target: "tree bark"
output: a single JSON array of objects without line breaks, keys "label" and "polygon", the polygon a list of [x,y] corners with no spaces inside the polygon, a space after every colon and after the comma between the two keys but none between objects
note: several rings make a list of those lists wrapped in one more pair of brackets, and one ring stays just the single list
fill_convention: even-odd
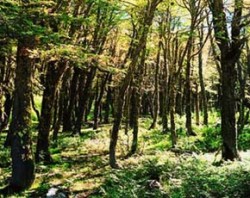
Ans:
[{"label": "tree bark", "polygon": [[119,167],[116,161],[116,147],[118,138],[118,134],[122,116],[124,101],[124,97],[127,89],[133,77],[133,74],[136,68],[137,62],[141,52],[144,48],[146,44],[147,37],[148,35],[150,25],[151,26],[154,15],[154,13],[158,5],[161,1],[159,0],[153,0],[151,1],[150,1],[145,12],[145,15],[143,19],[142,30],[142,34],[139,39],[136,47],[135,50],[134,56],[133,56],[126,75],[120,86],[119,91],[117,102],[117,109],[111,134],[111,138],[109,150],[109,154],[110,166],[113,168],[117,168]]},{"label": "tree bark", "polygon": [[241,19],[243,6],[243,0],[235,0],[235,4],[234,13],[231,24],[231,37],[229,36],[226,15],[224,11],[224,4],[222,0],[215,1],[210,1],[210,5],[212,12],[213,16],[213,20],[215,35],[216,40],[220,49],[221,54],[220,59],[221,69],[222,67],[221,82],[222,97],[221,100],[221,130],[223,143],[222,144],[222,158],[225,160],[232,160],[239,159],[239,156],[237,144],[236,117],[235,119],[236,107],[235,93],[236,79],[236,64],[240,58],[241,50],[243,46],[245,40],[241,36],[242,23]]},{"label": "tree bark", "polygon": [[[193,36],[191,36],[190,41],[189,45],[188,43],[187,61],[186,72],[186,76],[185,93],[185,101],[186,109],[185,107],[186,119],[186,124],[187,134],[188,136],[193,135],[197,135],[193,132],[192,125],[192,109],[191,92],[191,78],[190,80],[191,74],[191,54],[193,46]],[[192,34],[191,32],[190,34]]]},{"label": "tree bark", "polygon": [[131,98],[131,118],[133,121],[133,138],[131,147],[131,151],[130,151],[129,155],[133,155],[137,150],[138,144],[138,137],[139,127],[139,123],[138,118],[139,120],[140,101],[140,92],[138,88],[139,87],[134,87],[132,91]]},{"label": "tree bark", "polygon": [[[86,107],[90,92],[90,91],[92,87],[92,83],[94,79],[96,71],[96,68],[94,67],[93,66],[87,74],[83,71],[82,72],[80,75],[79,84],[80,82],[79,89],[79,98],[78,111],[76,114],[76,121],[74,130],[74,134],[80,134],[81,132],[81,128],[83,121],[84,115],[84,111]],[[86,82],[84,88],[83,87],[82,83],[83,85],[85,76],[86,74]]]},{"label": "tree bark", "polygon": [[40,120],[39,125],[38,138],[35,157],[36,162],[40,162],[42,161],[46,163],[51,163],[52,159],[49,152],[49,135],[51,127],[52,119],[53,107],[55,100],[56,93],[58,85],[59,82],[66,68],[67,64],[65,61],[60,61],[59,63],[55,62],[52,62],[48,63],[48,66],[46,74],[45,87],[43,95],[42,107]]},{"label": "tree bark", "polygon": [[[110,106],[112,102],[112,90],[110,86],[111,85],[108,85],[106,99],[104,106],[105,113],[104,116],[104,123],[107,124],[109,123],[110,107]],[[111,74],[108,80],[109,83],[111,83],[112,79],[112,75]]]},{"label": "tree bark", "polygon": [[[204,65],[202,60],[203,58],[202,54],[204,52],[201,50],[198,57],[199,77],[200,86],[201,90],[202,105],[204,120],[203,118],[203,123],[206,125],[208,125],[208,114],[207,99],[205,87],[203,73],[203,67]],[[201,47],[203,40],[203,24],[199,33],[200,39],[200,47]]]},{"label": "tree bark", "polygon": [[230,60],[228,61],[222,62],[223,67],[222,68],[222,98],[221,103],[222,107],[221,112],[221,127],[223,142],[222,158],[226,160],[234,160],[234,159],[239,157],[239,156],[237,148],[237,134],[235,124],[236,124],[236,120],[235,116],[236,112],[235,93],[236,73],[234,66]]},{"label": "tree bark", "polygon": [[195,113],[196,121],[196,125],[199,125],[200,123],[200,114],[199,116],[200,112],[200,107],[199,100],[200,102],[199,97],[198,85],[199,84],[195,83],[195,91],[194,98],[195,102],[194,100],[195,106]]},{"label": "tree bark", "polygon": [[65,128],[65,130],[70,131],[72,131],[74,123],[74,117],[73,113],[74,107],[76,101],[77,91],[77,86],[79,79],[79,77],[81,69],[76,67],[74,67],[74,73],[71,82],[70,87],[70,91],[69,104],[67,108],[66,110],[65,108],[65,116],[69,119],[65,119],[65,124],[64,122]]},{"label": "tree bark", "polygon": [[159,111],[159,77],[160,63],[161,47],[161,42],[162,36],[161,34],[159,39],[158,46],[157,58],[155,66],[155,80],[154,84],[155,88],[154,93],[154,108],[153,121],[149,129],[154,129],[156,125],[157,121],[157,119]]},{"label": "tree bark", "polygon": [[106,75],[103,80],[100,86],[100,93],[99,93],[97,98],[96,98],[94,110],[94,124],[93,129],[97,129],[98,127],[98,119],[99,115],[101,112],[101,103],[104,93],[107,82],[109,78],[110,74],[106,74]]},{"label": "tree bark", "polygon": [[18,40],[17,57],[17,62],[15,84],[14,99],[12,115],[12,120],[10,125],[10,129],[6,141],[6,146],[11,146],[12,169],[12,173],[10,181],[9,190],[12,191],[18,191],[23,190],[31,186],[34,180],[35,176],[34,167],[35,167],[32,154],[31,139],[31,104],[32,84],[32,77],[34,62],[29,56],[29,50],[34,49],[35,42],[33,38],[23,38]]}]

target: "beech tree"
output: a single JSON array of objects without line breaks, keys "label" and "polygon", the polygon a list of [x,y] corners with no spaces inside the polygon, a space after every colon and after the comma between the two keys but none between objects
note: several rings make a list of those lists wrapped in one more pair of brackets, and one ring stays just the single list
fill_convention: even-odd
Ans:
[{"label": "beech tree", "polygon": [[142,18],[140,30],[140,36],[136,45],[134,55],[131,59],[131,63],[129,65],[127,73],[124,79],[119,88],[119,92],[116,106],[117,106],[115,118],[113,126],[111,133],[110,150],[110,164],[112,168],[118,168],[118,165],[116,161],[116,148],[118,136],[119,129],[121,122],[123,110],[124,101],[124,97],[127,89],[132,79],[138,62],[137,62],[140,55],[142,51],[146,44],[148,32],[151,25],[154,17],[154,13],[157,8],[158,4],[161,3],[161,0],[151,0],[153,1],[149,1],[145,9],[143,18]]},{"label": "beech tree", "polygon": [[223,142],[222,149],[222,158],[225,160],[232,160],[239,159],[240,157],[238,152],[237,139],[236,120],[235,116],[236,112],[236,97],[235,93],[236,79],[236,65],[239,59],[245,42],[245,38],[241,36],[241,32],[244,26],[242,19],[243,5],[243,0],[234,0],[234,10],[232,19],[230,22],[230,30],[227,25],[227,20],[225,8],[225,3],[221,0],[217,1],[209,1],[211,9],[213,16],[213,21],[215,37],[220,50],[220,62],[222,74],[221,75],[221,88],[222,92],[221,105],[221,130]]}]

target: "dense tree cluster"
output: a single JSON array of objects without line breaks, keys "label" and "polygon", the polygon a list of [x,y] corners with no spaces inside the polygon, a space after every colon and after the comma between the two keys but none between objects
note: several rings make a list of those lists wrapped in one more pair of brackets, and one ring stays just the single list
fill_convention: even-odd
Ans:
[{"label": "dense tree cluster", "polygon": [[[5,0],[0,3],[0,130],[8,133],[5,146],[11,148],[12,176],[7,191],[19,191],[31,186],[35,176],[35,163],[52,163],[52,159],[49,150],[51,141],[56,142],[61,132],[79,136],[83,125],[91,125],[95,130],[102,123],[113,125],[110,135],[109,159],[111,168],[119,168],[116,158],[116,148],[120,126],[125,125],[125,132],[132,128],[133,138],[128,156],[133,155],[138,149],[139,117],[152,117],[152,123],[149,130],[155,128],[158,123],[162,126],[162,133],[171,135],[172,147],[176,145],[178,138],[175,122],[177,116],[185,116],[186,136],[196,136],[193,125],[208,125],[208,113],[215,110],[221,112],[222,158],[226,160],[239,159],[237,139],[249,117],[249,85],[250,53],[248,37],[250,20],[246,1],[238,0],[227,2],[220,0],[140,0],[136,1],[128,0],[55,0],[45,1],[39,0],[29,1]],[[37,127],[36,150],[32,153],[31,129],[33,125],[31,117],[31,111],[35,112],[39,122]],[[42,98],[41,108],[36,106],[35,97]]]}]

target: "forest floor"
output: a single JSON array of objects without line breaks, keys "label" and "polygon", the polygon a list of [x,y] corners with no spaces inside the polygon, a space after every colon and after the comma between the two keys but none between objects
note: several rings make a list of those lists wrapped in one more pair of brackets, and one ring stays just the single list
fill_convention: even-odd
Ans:
[{"label": "forest floor", "polygon": [[[112,170],[109,166],[108,156],[110,125],[101,125],[97,131],[90,128],[83,128],[81,136],[72,136],[66,133],[60,134],[57,146],[52,143],[51,151],[54,162],[48,165],[42,164],[36,164],[36,178],[34,183],[30,189],[21,194],[12,197],[44,197],[50,188],[55,187],[60,189],[71,197],[83,198],[84,197],[108,197],[112,198],[153,197],[198,197],[234,197],[245,198],[250,197],[250,150],[241,151],[242,160],[238,162],[220,162],[220,149],[218,149],[220,142],[217,126],[209,127],[194,127],[198,136],[192,137],[186,137],[185,132],[181,126],[178,130],[179,140],[176,149],[171,149],[170,134],[164,135],[160,129],[160,125],[155,130],[148,130],[151,120],[145,118],[140,120],[140,125],[139,148],[137,153],[131,157],[127,158],[125,157],[129,151],[132,138],[130,130],[129,135],[125,135],[123,127],[120,132],[117,152],[118,156],[118,161],[122,168],[118,170]],[[0,186],[5,185],[10,175],[10,168],[9,151],[2,147],[6,134],[1,133],[0,140]]]}]

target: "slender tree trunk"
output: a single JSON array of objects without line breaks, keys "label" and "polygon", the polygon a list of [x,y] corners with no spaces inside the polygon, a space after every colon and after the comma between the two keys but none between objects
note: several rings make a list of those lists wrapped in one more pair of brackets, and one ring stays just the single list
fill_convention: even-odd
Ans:
[{"label": "slender tree trunk", "polygon": [[[11,65],[10,61],[11,55],[0,54],[0,101],[0,131],[4,130],[8,126],[10,114],[11,114],[11,110],[13,101],[11,88],[10,83],[12,80],[12,72]],[[6,50],[7,44],[8,44],[7,41],[0,41],[1,49],[2,51],[2,48]],[[11,49],[8,49],[8,53],[11,54]]]},{"label": "slender tree trunk", "polygon": [[143,77],[145,70],[145,66],[146,50],[146,46],[145,44],[141,57],[141,59],[136,72],[133,84],[135,84],[133,86],[131,98],[131,120],[133,120],[133,136],[131,148],[129,155],[134,155],[137,150],[138,146],[138,142],[139,124],[139,118],[141,106],[141,88],[143,81]]},{"label": "slender tree trunk", "polygon": [[59,104],[59,90],[57,89],[55,96],[53,111],[52,126],[52,130],[54,131],[56,123],[58,119]]},{"label": "slender tree trunk", "polygon": [[97,98],[96,97],[94,112],[94,124],[93,129],[97,129],[98,127],[98,119],[99,115],[101,112],[101,103],[104,93],[107,82],[109,78],[110,74],[106,74],[106,75],[103,80],[100,87],[100,92]]},{"label": "slender tree trunk", "polygon": [[191,58],[190,60],[192,49],[192,45],[193,41],[191,41],[190,44],[187,54],[187,59],[186,76],[185,95],[186,101],[185,99],[186,109],[185,107],[186,115],[186,123],[187,135],[195,135],[192,128],[192,110],[191,91],[191,82],[190,78],[191,74]]},{"label": "slender tree trunk", "polygon": [[72,131],[73,127],[74,120],[72,119],[74,118],[73,114],[74,106],[76,101],[77,91],[77,86],[79,79],[79,77],[81,69],[76,67],[74,67],[74,73],[71,82],[70,89],[70,93],[69,104],[67,109],[65,109],[65,116],[69,119],[65,119],[65,121],[64,125],[67,126],[66,130],[68,131]]},{"label": "slender tree trunk", "polygon": [[[203,114],[204,118],[203,123],[206,125],[208,125],[208,114],[207,99],[205,87],[203,73],[203,63],[202,58],[203,60],[202,52],[203,54],[202,49],[200,53],[199,54],[198,59],[199,63],[198,61],[199,73],[199,79],[201,91],[202,104],[203,108],[202,107],[203,111]],[[203,39],[203,24],[201,28],[202,29],[200,33],[199,31],[200,37],[200,42],[201,44],[199,45],[202,45]]]},{"label": "slender tree trunk", "polygon": [[49,151],[49,135],[51,127],[52,119],[53,107],[55,100],[56,93],[58,85],[59,82],[66,68],[67,64],[66,62],[62,61],[57,64],[56,62],[52,62],[48,63],[48,66],[46,76],[45,89],[43,95],[42,108],[41,112],[41,116],[39,124],[38,140],[37,143],[36,152],[35,156],[36,162],[44,161],[44,162],[48,163],[52,161]]},{"label": "slender tree trunk", "polygon": [[138,119],[139,119],[140,101],[140,93],[138,88],[136,87],[134,87],[132,91],[131,102],[131,114],[133,122],[133,137],[132,144],[131,148],[130,155],[133,155],[137,150],[138,144],[138,140],[139,124]]},{"label": "slender tree trunk", "polygon": [[89,95],[88,100],[87,98],[87,102],[84,112],[84,122],[88,122],[89,115],[91,112],[93,104],[95,97],[95,95],[93,89],[91,89]]},{"label": "slender tree trunk", "polygon": [[182,116],[185,108],[185,102],[186,98],[184,93],[183,93],[185,90],[185,83],[183,83],[183,80],[181,75],[179,75],[178,80],[176,79],[175,83],[179,86],[175,88],[179,91],[175,91],[177,92],[175,95],[176,98],[175,111],[179,116]]},{"label": "slender tree trunk", "polygon": [[174,77],[175,76],[171,76],[170,79],[170,84],[169,82],[170,90],[170,96],[169,94],[170,101],[169,105],[170,121],[170,129],[171,135],[172,147],[176,147],[175,146],[177,142],[177,136],[175,126],[175,100],[176,96],[175,91],[175,85],[172,83],[175,82]]},{"label": "slender tree trunk", "polygon": [[[84,111],[86,107],[92,85],[95,76],[96,70],[95,66],[94,68],[93,66],[88,73],[82,72],[80,76],[80,80],[79,91],[80,91],[79,98],[78,110],[76,120],[74,131],[74,134],[80,134],[81,132],[81,128],[83,121],[84,115]],[[86,81],[84,88],[84,90],[82,85],[84,81],[85,75],[87,75],[86,78],[87,78]]]},{"label": "slender tree trunk", "polygon": [[[168,112],[169,106],[168,108],[169,102],[168,104],[169,99],[168,92],[168,70],[167,61],[167,57],[164,57],[164,67],[163,74],[162,93],[162,119],[163,133],[165,134],[169,131],[168,124]],[[164,54],[166,54],[165,52]]]},{"label": "slender tree trunk", "polygon": [[127,89],[133,78],[133,74],[136,68],[138,59],[142,50],[143,50],[146,44],[147,37],[148,35],[150,25],[151,26],[154,15],[154,13],[158,5],[161,1],[155,0],[153,0],[148,4],[147,9],[145,12],[144,20],[144,24],[142,24],[142,34],[138,40],[137,47],[136,45],[134,56],[133,56],[126,75],[124,80],[123,80],[119,89],[119,92],[117,102],[117,109],[113,126],[111,133],[111,138],[109,150],[110,150],[109,161],[110,159],[110,166],[113,168],[118,168],[118,166],[116,160],[116,148],[118,136],[119,129],[122,117],[124,101],[124,97]]},{"label": "slender tree trunk", "polygon": [[13,104],[13,97],[11,93],[7,90],[5,93],[4,111],[4,113],[2,129],[6,128],[8,126],[10,115],[11,117],[11,112]]},{"label": "slender tree trunk", "polygon": [[160,63],[161,47],[161,42],[162,42],[161,40],[162,36],[160,36],[158,45],[158,49],[157,58],[155,66],[155,82],[154,87],[155,85],[154,96],[154,108],[153,121],[149,129],[154,129],[156,125],[157,121],[157,119],[159,111],[159,77]]},{"label": "slender tree trunk", "polygon": [[[0,132],[5,128],[4,126],[5,116],[3,108],[4,104],[3,103],[4,89],[3,91],[4,81],[5,65],[6,60],[5,56],[0,54]],[[0,41],[0,44],[4,44],[5,43],[1,43]],[[2,50],[1,48],[0,50]]]},{"label": "slender tree trunk", "polygon": [[195,105],[195,113],[196,121],[196,125],[199,125],[200,123],[200,114],[199,116],[200,111],[199,96],[198,85],[199,84],[195,83],[195,94],[194,98],[195,96],[194,100],[196,101],[194,101]]},{"label": "slender tree trunk", "polygon": [[[105,113],[104,116],[104,123],[107,124],[109,123],[110,107],[110,106],[112,102],[112,90],[110,86],[111,85],[108,85],[106,99],[104,106]],[[110,75],[108,81],[110,84],[112,80],[112,75]]]},{"label": "slender tree trunk", "polygon": [[70,125],[68,125],[69,117],[68,118],[68,113],[70,97],[70,82],[72,74],[72,69],[70,66],[66,71],[64,75],[63,76],[62,80],[62,84],[60,92],[60,97],[62,97],[63,101],[63,119],[62,121],[63,127],[62,131],[64,132],[68,132],[71,131]]},{"label": "slender tree trunk", "polygon": [[63,100],[63,96],[62,92],[59,92],[58,95],[59,95],[58,98],[59,96],[58,103],[58,113],[57,120],[55,120],[55,126],[53,132],[53,141],[56,142],[57,142],[58,138],[58,135],[60,128],[63,118],[63,105],[64,101]]},{"label": "slender tree trunk", "polygon": [[5,117],[3,109],[3,93],[2,86],[0,83],[0,133],[4,128],[4,118],[5,120],[4,116]]}]

